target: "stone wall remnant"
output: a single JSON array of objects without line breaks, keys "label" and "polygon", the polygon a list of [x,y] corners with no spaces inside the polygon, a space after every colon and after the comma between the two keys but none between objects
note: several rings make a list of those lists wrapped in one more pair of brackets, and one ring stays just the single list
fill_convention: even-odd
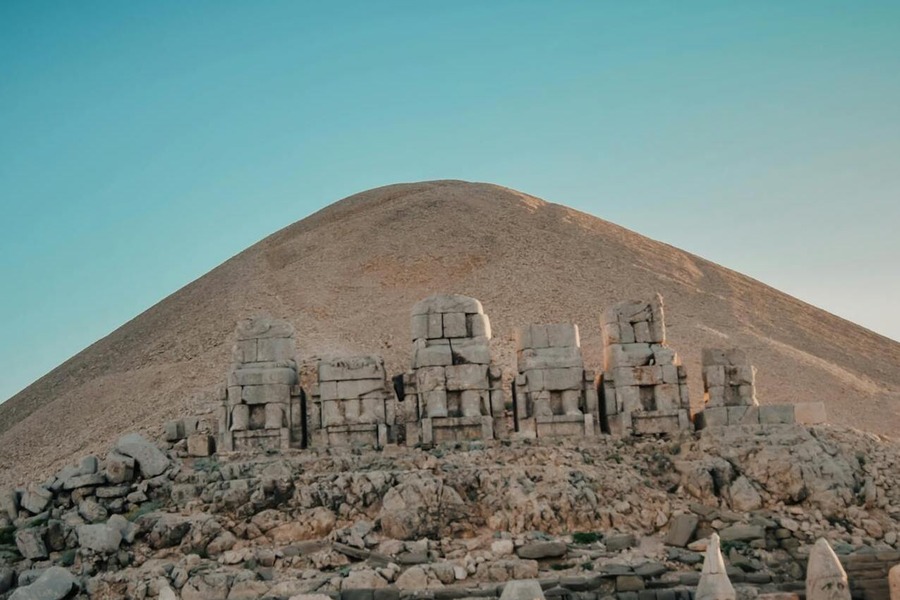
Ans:
[{"label": "stone wall remnant", "polygon": [[298,384],[298,374],[295,356],[294,330],[289,322],[265,316],[257,316],[242,321],[237,325],[232,368],[228,375],[225,401],[219,413],[219,449],[224,451],[289,449],[292,442],[300,442],[302,435],[301,389]]},{"label": "stone wall remnant", "polygon": [[517,355],[517,374],[514,384],[514,407],[516,431],[528,437],[575,436],[590,436],[599,430],[599,406],[594,371],[584,369],[578,326],[573,324],[532,324],[519,328],[516,333]]},{"label": "stone wall remnant", "polygon": [[490,348],[491,329],[489,319],[478,300],[464,295],[434,295],[417,303],[411,311],[412,369],[402,377],[404,402],[402,417],[405,424],[406,444],[422,443],[426,445],[448,441],[501,438],[504,433],[502,416],[504,409],[504,395],[501,385],[502,371],[492,363]]},{"label": "stone wall remnant", "polygon": [[732,349],[705,348],[702,352],[704,404],[700,412],[693,416],[697,429],[717,426],[801,424],[819,424],[825,422],[825,404],[818,402],[793,404],[759,405],[756,394],[756,370],[742,350]]},{"label": "stone wall remnant", "polygon": [[388,385],[383,358],[375,355],[337,357],[319,360],[317,366],[317,385],[312,389],[307,420],[307,445],[314,447],[349,446],[363,446],[381,448],[388,443],[390,426],[394,423],[395,402],[392,388]]},{"label": "stone wall remnant", "polygon": [[687,374],[676,352],[666,345],[663,299],[658,293],[653,299],[621,302],[605,311],[601,319],[604,347],[604,372],[602,376],[602,392],[601,413],[604,429],[610,433],[620,435],[670,433],[691,427]]}]

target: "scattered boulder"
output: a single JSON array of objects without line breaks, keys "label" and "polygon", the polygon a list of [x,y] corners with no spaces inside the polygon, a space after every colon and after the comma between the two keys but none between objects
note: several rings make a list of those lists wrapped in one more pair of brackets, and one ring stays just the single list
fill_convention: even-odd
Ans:
[{"label": "scattered boulder", "polygon": [[109,483],[114,484],[119,484],[132,481],[134,474],[135,460],[132,458],[112,449],[107,456],[106,463],[106,476]]},{"label": "scattered boulder", "polygon": [[119,453],[134,459],[143,477],[150,478],[160,475],[169,467],[169,459],[153,444],[137,433],[131,433],[119,438],[115,448]]},{"label": "scattered boulder", "polygon": [[368,569],[351,571],[341,582],[341,590],[379,589],[388,587],[388,583],[383,577],[373,570]]},{"label": "scattered boulder", "polygon": [[27,527],[16,531],[15,536],[15,542],[20,554],[25,558],[35,560],[41,560],[48,558],[48,552],[45,544],[43,538],[44,529],[39,527]]},{"label": "scattered boulder", "polygon": [[15,571],[10,567],[4,566],[0,568],[0,594],[3,594],[8,591],[13,587],[15,579]]},{"label": "scattered boulder", "polygon": [[63,600],[69,597],[76,590],[80,588],[79,580],[67,570],[61,567],[50,567],[44,571],[38,579],[32,584],[19,588],[10,596],[10,600]]},{"label": "scattered boulder", "polygon": [[10,520],[14,520],[18,517],[19,501],[19,496],[15,489],[3,488],[0,491],[0,515],[5,514]]},{"label": "scattered boulder", "polygon": [[436,477],[423,474],[418,474],[387,490],[384,497],[380,514],[382,530],[387,537],[403,540],[419,539],[425,537],[439,538],[443,529],[450,524],[468,516],[468,510],[458,493],[452,488]]},{"label": "scattered boulder", "polygon": [[696,515],[690,514],[681,514],[672,518],[669,523],[669,529],[666,536],[665,541],[667,545],[679,547],[686,547],[693,537],[699,523],[699,519]]},{"label": "scattered boulder", "polygon": [[31,486],[23,495],[20,503],[22,508],[35,515],[44,511],[52,499],[53,493],[45,488],[40,486]]},{"label": "scattered boulder", "polygon": [[78,526],[77,531],[79,547],[101,554],[110,554],[117,551],[122,541],[122,535],[119,529],[113,525],[106,523],[97,523]]},{"label": "scattered boulder", "polygon": [[564,542],[558,541],[542,541],[536,542],[526,543],[517,550],[517,554],[520,558],[537,560],[542,559],[564,557],[567,551],[567,546]]}]

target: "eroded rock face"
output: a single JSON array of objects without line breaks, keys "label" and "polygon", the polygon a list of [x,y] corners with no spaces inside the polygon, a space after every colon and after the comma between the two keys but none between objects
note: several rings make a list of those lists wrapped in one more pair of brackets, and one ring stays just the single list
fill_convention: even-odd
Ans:
[{"label": "eroded rock face", "polygon": [[842,516],[847,506],[854,504],[853,491],[862,472],[861,464],[854,454],[842,452],[834,445],[814,435],[808,427],[771,428],[764,436],[750,435],[739,427],[717,428],[703,431],[699,442],[690,445],[675,466],[682,476],[682,485],[688,493],[704,502],[724,498],[736,510],[754,510],[764,505],[809,503],[827,515]]},{"label": "eroded rock face", "polygon": [[405,540],[426,537],[439,537],[441,532],[452,527],[453,522],[467,515],[466,506],[457,492],[436,478],[418,474],[403,481],[388,491],[384,498],[380,513],[381,525],[385,534],[396,539]]},{"label": "eroded rock face", "polygon": [[[14,524],[0,513],[0,533],[14,533],[23,544],[41,541],[48,557],[4,563],[9,544],[0,543],[0,587],[17,584],[23,589],[35,583],[45,565],[72,560],[90,597],[157,598],[169,587],[180,598],[226,598],[289,597],[311,591],[333,594],[389,586],[385,598],[401,589],[477,588],[492,598],[500,582],[537,577],[601,596],[619,592],[700,585],[699,596],[731,598],[718,550],[707,557],[703,583],[695,571],[714,531],[728,547],[728,564],[748,574],[738,592],[765,591],[765,582],[796,582],[805,576],[807,549],[818,536],[830,536],[840,554],[868,547],[846,563],[851,580],[867,579],[900,561],[897,538],[900,491],[892,472],[900,461],[900,447],[851,432],[788,426],[774,430],[739,429],[724,436],[684,434],[673,439],[600,437],[587,441],[471,443],[380,451],[333,449],[195,459],[187,456],[183,438],[168,449],[173,464],[160,476],[145,480],[137,467],[133,482],[86,484],[67,490],[65,482],[108,472],[107,460],[84,460],[38,485],[52,493],[42,514],[19,509]],[[776,488],[795,475],[806,490],[787,503],[794,491]],[[826,514],[818,489],[833,493],[834,512]],[[814,455],[798,470],[782,469],[809,451]],[[766,465],[752,464],[762,454]]]}]

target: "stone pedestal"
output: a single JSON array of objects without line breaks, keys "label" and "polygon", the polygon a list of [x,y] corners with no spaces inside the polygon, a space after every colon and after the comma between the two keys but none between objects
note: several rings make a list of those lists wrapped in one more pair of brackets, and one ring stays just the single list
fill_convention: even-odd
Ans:
[{"label": "stone pedestal", "polygon": [[736,349],[704,349],[702,353],[704,393],[704,404],[702,410],[694,415],[694,423],[697,429],[716,427],[746,425],[780,425],[800,423],[807,424],[822,424],[825,420],[825,408],[822,402],[778,405],[761,405],[757,402],[755,383],[756,371],[743,351]]},{"label": "stone pedestal", "polygon": [[426,299],[414,305],[411,316],[411,325],[413,345],[411,370],[402,376],[403,396],[397,419],[404,423],[404,438],[408,445],[420,443],[428,445],[444,442],[496,438],[505,435],[502,416],[505,409],[500,369],[492,365],[489,340],[491,336],[490,321],[477,300],[462,295],[438,295]]},{"label": "stone pedestal", "polygon": [[394,393],[387,381],[383,360],[380,356],[368,355],[364,356],[338,357],[320,360],[317,367],[318,378],[316,387],[312,391],[307,420],[309,445],[315,447],[354,446],[361,447],[382,448],[391,440],[394,421]]},{"label": "stone pedestal", "polygon": [[301,415],[302,391],[299,387],[292,326],[288,322],[267,317],[256,317],[242,321],[238,326],[233,354],[234,364],[228,376],[225,401],[219,410],[218,451],[269,450],[282,450],[290,448],[293,442],[299,442],[302,436],[302,419]]},{"label": "stone pedestal", "polygon": [[522,327],[517,332],[517,374],[514,386],[514,408],[516,431],[521,437],[577,437],[592,436],[599,428],[599,405],[594,372],[584,369],[577,326],[572,324],[538,324]]},{"label": "stone pedestal", "polygon": [[686,372],[674,350],[666,346],[664,315],[662,297],[658,294],[651,301],[624,301],[604,312],[601,321],[604,344],[604,371],[601,384],[601,417],[604,430],[615,435],[664,434],[691,428],[689,397]]}]

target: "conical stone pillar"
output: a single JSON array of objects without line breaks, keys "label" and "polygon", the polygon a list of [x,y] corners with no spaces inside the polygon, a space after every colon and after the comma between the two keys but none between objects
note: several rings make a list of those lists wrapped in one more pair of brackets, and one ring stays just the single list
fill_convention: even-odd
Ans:
[{"label": "conical stone pillar", "polygon": [[807,569],[806,588],[806,600],[851,600],[847,575],[827,540],[819,538],[810,551]]},{"label": "conical stone pillar", "polygon": [[695,596],[695,600],[736,600],[736,592],[727,575],[725,564],[720,549],[720,542],[718,534],[712,534],[708,545],[700,579]]},{"label": "conical stone pillar", "polygon": [[889,570],[889,578],[890,600],[900,600],[900,563]]}]

